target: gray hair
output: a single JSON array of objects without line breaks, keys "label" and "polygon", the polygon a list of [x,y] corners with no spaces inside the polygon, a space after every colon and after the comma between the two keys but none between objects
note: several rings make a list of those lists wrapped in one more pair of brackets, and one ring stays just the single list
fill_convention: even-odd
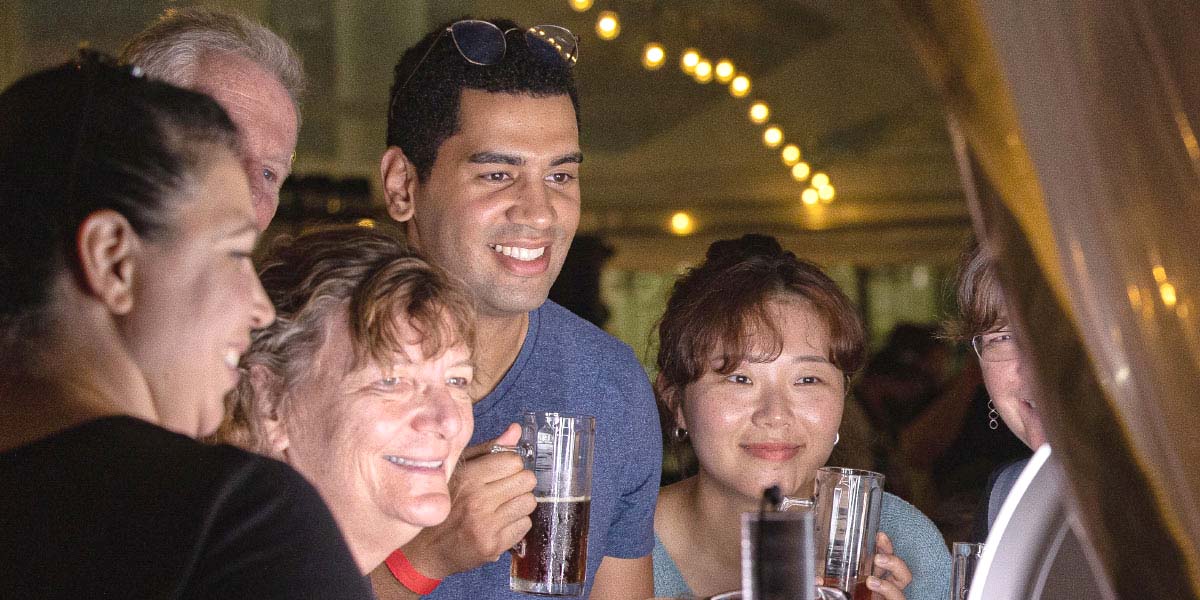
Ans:
[{"label": "gray hair", "polygon": [[139,65],[147,75],[187,89],[193,87],[197,65],[209,53],[229,53],[249,59],[276,77],[287,91],[299,115],[300,101],[305,85],[304,71],[299,57],[285,40],[266,27],[244,16],[198,7],[168,9],[157,21],[131,39],[121,50],[121,62]]}]

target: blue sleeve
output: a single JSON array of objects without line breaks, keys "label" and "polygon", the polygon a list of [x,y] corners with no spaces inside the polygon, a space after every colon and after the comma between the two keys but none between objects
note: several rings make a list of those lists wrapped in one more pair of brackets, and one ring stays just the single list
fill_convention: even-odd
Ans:
[{"label": "blue sleeve", "polygon": [[617,501],[615,517],[611,523],[608,535],[609,545],[604,555],[619,558],[639,558],[650,554],[654,546],[653,520],[661,474],[662,444],[658,413],[648,379],[631,350],[625,347],[622,363],[624,374],[621,383],[629,430],[627,439],[629,459],[622,464],[620,478],[622,492]]},{"label": "blue sleeve", "polygon": [[913,576],[912,581],[904,591],[907,600],[943,600],[949,597],[950,585],[951,560],[947,546],[940,532],[928,517],[915,507],[894,495],[885,493],[880,527],[892,540],[896,555],[905,561]]}]

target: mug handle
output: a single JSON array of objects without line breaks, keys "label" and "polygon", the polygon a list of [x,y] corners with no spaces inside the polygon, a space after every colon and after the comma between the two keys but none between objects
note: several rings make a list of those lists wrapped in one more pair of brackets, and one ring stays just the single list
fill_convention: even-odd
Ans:
[{"label": "mug handle", "polygon": [[786,511],[792,508],[797,507],[804,509],[812,509],[814,506],[814,501],[809,498],[804,498],[788,496],[784,496],[778,507],[778,511]]},{"label": "mug handle", "polygon": [[[533,454],[533,449],[531,445],[519,443],[515,445],[505,445],[495,444],[491,446],[489,453],[493,454],[507,452],[515,453],[524,460],[531,458]],[[526,543],[523,538],[509,550],[518,557],[523,558],[526,550]]]},{"label": "mug handle", "polygon": [[490,447],[489,453],[493,454],[505,452],[515,453],[523,459],[528,459],[532,457],[533,449],[529,444],[505,445],[495,444]]}]

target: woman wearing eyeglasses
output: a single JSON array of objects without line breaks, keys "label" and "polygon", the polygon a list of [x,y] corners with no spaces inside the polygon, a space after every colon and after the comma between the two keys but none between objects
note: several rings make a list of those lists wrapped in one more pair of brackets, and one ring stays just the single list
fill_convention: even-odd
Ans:
[{"label": "woman wearing eyeglasses", "polygon": [[249,260],[257,236],[249,186],[242,169],[236,128],[219,105],[205,96],[146,79],[89,51],[80,60],[26,77],[0,94],[0,401],[0,594],[7,598],[140,598],[145,599],[270,598],[366,599],[371,596],[329,512],[313,488],[286,465],[230,447],[204,445],[194,439],[214,432],[224,415],[223,397],[238,381],[238,360],[249,344],[251,330],[269,325],[275,315]]},{"label": "woman wearing eyeglasses", "polygon": [[[969,339],[979,361],[985,386],[988,392],[992,423],[997,415],[1020,440],[1034,450],[1046,442],[1038,407],[1038,397],[1029,358],[1019,344],[1011,328],[1005,296],[997,277],[995,258],[978,243],[973,243],[964,254],[958,277],[957,297],[961,318],[958,329],[963,339]],[[993,474],[989,481],[986,514],[981,509],[979,517],[986,515],[986,527],[981,518],[977,520],[975,537],[985,537],[1003,502],[1026,463],[1027,458],[1007,465]]]}]

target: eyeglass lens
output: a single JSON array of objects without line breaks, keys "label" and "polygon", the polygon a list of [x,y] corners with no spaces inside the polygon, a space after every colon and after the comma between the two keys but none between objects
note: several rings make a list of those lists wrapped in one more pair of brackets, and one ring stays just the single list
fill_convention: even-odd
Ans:
[{"label": "eyeglass lens", "polygon": [[456,22],[451,27],[451,36],[460,54],[471,63],[478,65],[491,65],[499,63],[505,54],[506,48],[505,36],[497,26],[487,21],[470,20]]},{"label": "eyeglass lens", "polygon": [[526,39],[531,51],[543,61],[548,61],[558,59],[564,61],[569,66],[574,66],[578,57],[578,48],[576,39],[570,31],[562,27],[550,25],[540,25],[530,28],[526,33]]},{"label": "eyeglass lens", "polygon": [[999,331],[993,333],[977,335],[972,338],[972,346],[980,359],[990,362],[995,362],[1011,360],[1018,357],[1018,345],[1014,334],[1010,331]]}]

